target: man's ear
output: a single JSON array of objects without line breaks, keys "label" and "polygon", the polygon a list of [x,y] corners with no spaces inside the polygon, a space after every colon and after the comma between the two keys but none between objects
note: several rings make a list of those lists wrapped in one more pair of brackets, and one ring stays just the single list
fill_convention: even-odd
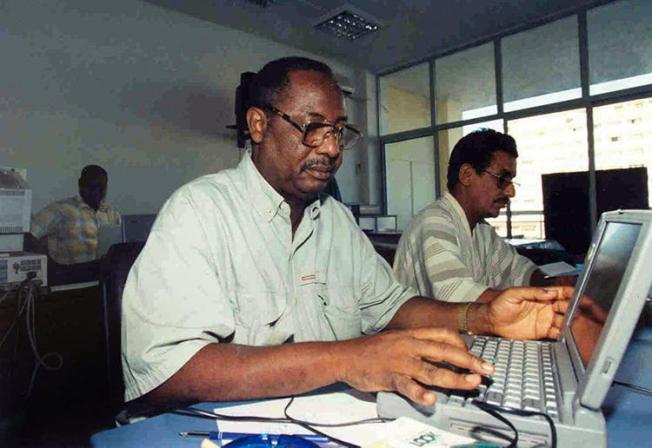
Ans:
[{"label": "man's ear", "polygon": [[473,178],[477,176],[475,169],[469,163],[465,163],[460,166],[459,171],[459,182],[465,186],[469,186]]},{"label": "man's ear", "polygon": [[262,109],[255,107],[251,107],[247,110],[246,117],[247,123],[251,138],[253,143],[257,144],[261,142],[267,127],[268,123],[267,117],[265,113]]}]

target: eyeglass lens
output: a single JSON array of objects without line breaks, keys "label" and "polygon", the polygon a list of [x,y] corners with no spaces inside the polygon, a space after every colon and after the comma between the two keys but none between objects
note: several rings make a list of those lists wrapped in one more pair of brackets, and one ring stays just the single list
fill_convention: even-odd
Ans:
[{"label": "eyeglass lens", "polygon": [[336,138],[340,146],[346,149],[350,148],[358,140],[358,134],[345,126],[340,128],[330,124],[320,123],[310,123],[305,127],[304,138],[304,142],[306,145],[314,147],[319,146],[328,138],[332,137]]}]

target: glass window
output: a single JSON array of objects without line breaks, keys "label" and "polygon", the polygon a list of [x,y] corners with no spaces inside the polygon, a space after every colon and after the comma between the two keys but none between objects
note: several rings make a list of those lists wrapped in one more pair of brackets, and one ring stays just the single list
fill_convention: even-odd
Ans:
[{"label": "glass window", "polygon": [[[630,168],[644,168],[646,172],[652,165],[652,98],[646,98],[626,102],[608,105],[594,108],[594,139],[595,165],[597,170],[606,170]],[[652,172],[642,175],[634,170],[630,172],[623,172],[619,174],[625,182],[623,188],[631,187],[629,192],[620,190],[619,194],[628,196],[645,193],[640,184],[647,177],[648,207],[652,207],[652,200],[649,195],[652,190]],[[598,183],[602,176],[598,175]]]},{"label": "glass window", "polygon": [[504,38],[502,42],[502,70],[504,103],[504,110],[509,111],[558,102],[581,97],[577,16],[567,18]]},{"label": "glass window", "polygon": [[590,81],[590,91],[591,95],[648,84],[652,84],[652,1],[622,1],[591,9],[587,14],[589,59]]},{"label": "glass window", "polygon": [[436,119],[437,123],[444,123],[472,119],[497,113],[496,97],[494,53],[493,43],[490,43],[435,60]]},{"label": "glass window", "polygon": [[397,215],[397,226],[398,230],[404,230],[411,220],[413,216],[430,203],[436,199],[434,144],[433,137],[424,137],[385,145],[385,150],[387,189],[387,213],[391,215]]},{"label": "glass window", "polygon": [[430,85],[429,64],[425,63],[380,78],[380,131],[383,135],[431,126],[430,91]]},{"label": "glass window", "polygon": [[544,238],[543,213],[542,174],[588,171],[588,149],[585,109],[567,111],[513,120],[507,123],[509,134],[516,139],[519,156],[517,160],[516,195],[511,201],[512,219],[512,236],[522,236],[526,238]]}]

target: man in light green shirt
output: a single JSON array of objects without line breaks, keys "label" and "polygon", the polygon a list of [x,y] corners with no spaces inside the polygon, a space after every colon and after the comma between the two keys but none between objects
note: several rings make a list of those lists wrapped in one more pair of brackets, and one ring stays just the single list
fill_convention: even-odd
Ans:
[{"label": "man in light green shirt", "polygon": [[[339,381],[365,391],[394,390],[426,405],[436,397],[423,384],[467,390],[477,387],[483,374],[491,374],[494,367],[471,355],[457,333],[458,327],[475,332],[526,338],[557,337],[569,290],[512,289],[488,305],[458,306],[420,297],[396,281],[389,266],[378,256],[344,205],[321,193],[342,163],[342,150],[359,138],[359,132],[347,123],[342,94],[328,66],[305,58],[285,58],[268,63],[257,75],[249,95],[247,122],[254,147],[237,168],[202,177],[180,188],[162,208],[145,247],[131,271],[123,295],[123,365],[127,400],[155,403],[250,399],[298,394]],[[425,361],[444,361],[473,371],[465,376]]]}]

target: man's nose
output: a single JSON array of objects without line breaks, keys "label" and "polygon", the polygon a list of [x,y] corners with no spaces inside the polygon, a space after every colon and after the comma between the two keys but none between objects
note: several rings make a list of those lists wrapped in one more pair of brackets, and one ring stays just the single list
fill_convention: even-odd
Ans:
[{"label": "man's nose", "polygon": [[323,142],[317,149],[319,153],[324,154],[333,159],[338,157],[342,149],[337,133],[333,132],[329,132],[327,136],[325,137]]},{"label": "man's nose", "polygon": [[516,187],[515,187],[514,183],[509,183],[505,189],[505,190],[506,195],[510,198],[513,198],[515,195],[515,191]]}]

